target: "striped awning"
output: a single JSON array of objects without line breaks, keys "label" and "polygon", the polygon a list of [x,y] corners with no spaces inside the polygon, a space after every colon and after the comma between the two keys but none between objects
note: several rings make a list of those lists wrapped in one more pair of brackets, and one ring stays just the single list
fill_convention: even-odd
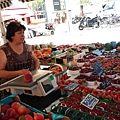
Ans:
[{"label": "striped awning", "polygon": [[11,0],[0,0],[0,9],[1,9],[11,6],[12,4]]},{"label": "striped awning", "polygon": [[24,3],[25,2],[35,1],[33,0],[19,0],[19,1]]}]

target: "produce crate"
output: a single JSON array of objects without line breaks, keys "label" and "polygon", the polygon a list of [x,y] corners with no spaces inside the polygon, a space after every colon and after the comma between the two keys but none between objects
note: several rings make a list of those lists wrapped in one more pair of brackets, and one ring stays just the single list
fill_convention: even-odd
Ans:
[{"label": "produce crate", "polygon": [[55,105],[55,104],[51,106],[51,112],[53,112],[57,114],[61,114],[66,116],[72,119],[69,120],[110,120],[112,119],[105,118],[101,116],[90,114],[86,112],[84,112],[71,108],[69,108],[65,106]]},{"label": "produce crate", "polygon": [[32,107],[29,105],[21,101],[20,102],[19,96],[18,98],[16,94],[12,94],[4,98],[0,101],[0,104],[1,106],[7,104],[11,104],[13,102],[18,102],[22,105],[26,106],[28,108],[32,111],[34,112],[41,113],[46,117],[48,116],[48,114],[37,109],[33,107]]},{"label": "produce crate", "polygon": [[74,55],[70,54],[72,55],[67,55],[68,58],[71,57],[73,58],[71,59],[68,63],[68,60],[67,58],[61,58],[65,56],[66,56],[67,52],[63,52],[65,53],[62,53],[56,56],[55,59],[57,60],[55,60],[57,64],[60,64],[69,65],[69,63],[70,61],[70,64],[74,65],[75,63],[76,65],[76,60],[81,58],[81,53],[75,54],[77,55]]},{"label": "produce crate", "polygon": [[0,108],[2,105],[8,104],[12,104],[14,102],[18,102],[22,105],[28,108],[33,112],[39,113],[43,114],[46,119],[53,120],[71,120],[69,118],[60,114],[56,114],[52,112],[44,112],[37,109],[33,107],[32,107],[29,105],[25,103],[20,101],[19,97],[15,94],[12,94],[0,100],[0,106],[1,104]]}]

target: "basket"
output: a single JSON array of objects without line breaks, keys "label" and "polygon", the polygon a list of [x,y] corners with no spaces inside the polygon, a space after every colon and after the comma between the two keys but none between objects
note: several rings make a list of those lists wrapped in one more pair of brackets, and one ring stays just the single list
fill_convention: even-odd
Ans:
[{"label": "basket", "polygon": [[60,81],[60,77],[64,76],[62,75],[66,73],[68,69],[67,70],[67,66],[65,70],[64,69],[62,65],[58,64],[55,64],[51,66],[51,68],[56,67],[60,67],[62,71],[63,72],[58,73],[60,74],[56,74],[55,73],[56,81]]}]

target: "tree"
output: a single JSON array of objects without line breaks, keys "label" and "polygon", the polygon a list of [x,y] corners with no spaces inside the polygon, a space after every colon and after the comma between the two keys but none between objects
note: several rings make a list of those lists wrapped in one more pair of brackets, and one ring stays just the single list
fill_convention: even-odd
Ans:
[{"label": "tree", "polygon": [[27,7],[33,11],[35,13],[37,11],[39,11],[41,6],[43,5],[44,1],[42,0],[35,0],[27,3]]},{"label": "tree", "polygon": [[80,4],[89,4],[90,2],[90,0],[80,0]]}]

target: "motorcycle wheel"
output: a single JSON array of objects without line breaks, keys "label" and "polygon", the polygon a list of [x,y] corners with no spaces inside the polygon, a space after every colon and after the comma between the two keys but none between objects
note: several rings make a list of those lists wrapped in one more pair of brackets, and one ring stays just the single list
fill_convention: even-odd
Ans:
[{"label": "motorcycle wheel", "polygon": [[94,28],[99,28],[98,23],[96,21],[93,25]]},{"label": "motorcycle wheel", "polygon": [[85,28],[83,26],[79,26],[79,30],[83,30]]},{"label": "motorcycle wheel", "polygon": [[100,22],[100,27],[103,28],[107,28],[108,26],[108,22],[107,21],[104,21]]}]

